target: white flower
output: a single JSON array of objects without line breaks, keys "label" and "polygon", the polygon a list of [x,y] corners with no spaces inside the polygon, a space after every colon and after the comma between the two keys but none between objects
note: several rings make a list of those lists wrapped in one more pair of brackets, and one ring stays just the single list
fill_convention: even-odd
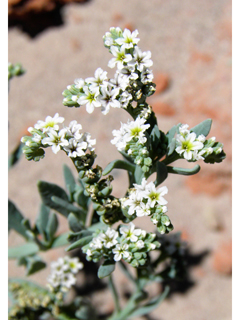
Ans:
[{"label": "white flower", "polygon": [[151,53],[150,51],[144,52],[142,52],[140,48],[136,46],[134,49],[133,58],[128,64],[133,66],[137,66],[137,69],[141,72],[146,68],[151,67],[153,64],[152,60],[150,59],[151,57]]},{"label": "white flower", "polygon": [[129,198],[128,199],[124,201],[123,205],[124,207],[128,206],[129,207],[128,212],[129,215],[133,215],[137,210],[141,208],[142,201],[142,197],[136,192],[132,192],[129,196]]},{"label": "white flower", "polygon": [[[108,47],[109,47],[115,44],[114,38],[122,37],[120,36],[122,36],[122,32],[121,28],[118,27],[114,28],[116,27],[111,27],[110,30],[110,32],[106,32],[104,36],[103,35],[104,45]],[[113,36],[114,33],[114,37]]]},{"label": "white flower", "polygon": [[127,108],[127,107],[129,103],[132,99],[132,96],[129,92],[125,91],[123,92],[122,92],[120,96],[119,101],[121,105],[121,108]]},{"label": "white flower", "polygon": [[71,272],[75,274],[80,270],[83,269],[83,265],[84,266],[82,262],[81,263],[77,257],[74,258],[70,258],[68,261],[68,264],[70,271]]},{"label": "white flower", "polygon": [[47,116],[45,120],[46,121],[38,120],[34,127],[35,129],[39,129],[45,132],[49,130],[49,128],[51,128],[55,130],[59,130],[59,126],[58,125],[59,123],[63,123],[64,119],[62,116],[61,118],[57,112],[54,116],[55,117]]},{"label": "white flower", "polygon": [[117,238],[119,236],[118,232],[113,229],[109,228],[108,228],[106,232],[104,233],[99,234],[99,237],[103,244],[106,248],[110,248],[118,243]]},{"label": "white flower", "polygon": [[150,69],[146,68],[144,68],[141,73],[141,82],[144,84],[148,84],[146,83],[152,82],[154,77],[152,71]]},{"label": "white flower", "polygon": [[48,137],[43,138],[42,143],[42,144],[52,146],[52,150],[55,154],[59,151],[61,146],[64,147],[68,146],[69,142],[65,139],[65,130],[63,129],[58,132],[50,128],[48,132],[47,131]]},{"label": "white flower", "polygon": [[109,81],[109,85],[110,85],[115,88],[118,88],[124,90],[129,86],[129,81],[128,77],[121,73],[117,72],[116,72],[114,76],[114,79],[110,79]]},{"label": "white flower", "polygon": [[146,192],[144,196],[145,197],[148,199],[148,203],[152,209],[154,207],[156,203],[163,206],[167,204],[168,202],[162,197],[169,192],[166,186],[161,187],[157,189],[156,188],[153,182],[151,182],[147,185],[146,190]]},{"label": "white flower", "polygon": [[82,140],[86,142],[87,144],[87,148],[91,151],[93,151],[95,148],[92,146],[96,144],[96,139],[91,139],[91,134],[87,132],[85,132],[82,137]]},{"label": "white flower", "polygon": [[129,62],[127,66],[125,66],[120,70],[117,71],[119,72],[126,77],[127,77],[128,81],[133,80],[131,81],[135,81],[139,77],[137,73],[135,71],[135,67],[129,64],[131,62]]},{"label": "white flower", "polygon": [[176,150],[176,152],[183,156],[186,160],[195,160],[193,157],[195,151],[197,150],[201,150],[203,147],[203,143],[199,141],[196,140],[196,134],[193,132],[184,136],[180,134],[179,133],[176,137],[176,144],[177,146],[175,150]]},{"label": "white flower", "polygon": [[122,37],[119,38],[115,40],[118,45],[123,46],[120,48],[128,49],[132,48],[138,43],[140,39],[138,37],[137,39],[138,31],[139,30],[136,30],[131,33],[131,31],[127,29],[125,29],[122,34]]},{"label": "white flower", "polygon": [[117,244],[115,248],[111,251],[114,253],[114,259],[115,261],[119,261],[123,258],[122,257],[126,259],[129,258],[130,254],[130,253],[128,250],[127,252],[128,246],[127,244]]},{"label": "white flower", "polygon": [[144,177],[141,182],[141,185],[135,184],[133,184],[138,194],[141,195],[142,198],[145,194],[145,192],[147,185],[147,181],[145,177]]},{"label": "white flower", "polygon": [[140,249],[144,248],[145,245],[143,240],[138,240],[136,243],[137,248]]},{"label": "white flower", "polygon": [[78,78],[74,80],[75,86],[76,88],[81,89],[84,87],[85,83],[85,82],[82,78]]},{"label": "white flower", "polygon": [[112,55],[113,53],[114,58],[113,58],[109,61],[108,65],[110,68],[114,68],[116,64],[118,69],[122,69],[124,67],[124,63],[127,64],[130,60],[131,62],[132,58],[131,54],[127,54],[126,55],[125,50],[123,47],[119,48],[115,47],[116,46],[111,46],[110,48]]},{"label": "white flower", "polygon": [[104,115],[105,115],[109,112],[110,108],[110,107],[115,108],[120,108],[120,103],[117,99],[116,101],[116,97],[119,93],[119,89],[118,88],[114,89],[111,90],[110,88],[106,87],[102,87],[101,91],[101,95],[99,95],[98,100],[101,104],[101,110]]},{"label": "white flower", "polygon": [[88,146],[87,142],[86,142],[81,139],[76,139],[72,138],[68,141],[68,145],[62,148],[67,152],[67,153],[69,157],[73,158],[80,157],[85,155],[85,152]]},{"label": "white flower", "polygon": [[127,140],[126,142],[125,136],[126,132],[124,127],[122,123],[121,122],[121,126],[120,130],[113,130],[112,133],[114,137],[111,141],[112,144],[116,145],[117,149],[120,151],[124,151],[126,146]]},{"label": "white flower", "polygon": [[142,229],[135,229],[135,226],[131,221],[128,226],[120,227],[120,232],[124,237],[126,239],[131,241],[132,242],[136,242],[141,234]]},{"label": "white flower", "polygon": [[128,121],[128,123],[123,125],[126,132],[126,137],[127,141],[129,141],[133,138],[137,138],[139,142],[144,144],[147,140],[147,139],[144,134],[144,133],[150,126],[150,124],[144,124],[146,121],[146,119],[138,117],[135,121]]},{"label": "white flower", "polygon": [[89,84],[90,84],[91,90],[94,88],[102,86],[102,85],[105,86],[108,84],[107,77],[107,72],[102,70],[101,68],[98,68],[95,72],[93,77],[86,78],[85,81],[86,82]]},{"label": "white flower", "polygon": [[61,280],[61,286],[64,287],[68,288],[68,289],[73,285],[76,283],[76,279],[74,275],[71,273],[64,273],[63,275],[62,273]]},{"label": "white flower", "polygon": [[[103,244],[100,237],[101,237],[101,233],[99,238],[99,236],[94,238],[93,238],[89,246],[94,250],[95,249],[102,249],[103,245]],[[89,252],[88,255],[90,255]]]},{"label": "white flower", "polygon": [[82,125],[80,124],[78,124],[76,120],[74,120],[70,122],[69,126],[64,128],[65,132],[67,138],[71,138],[80,139],[82,137],[82,133],[80,133],[81,128],[82,130]]},{"label": "white flower", "polygon": [[136,210],[136,214],[138,217],[147,216],[151,214],[151,209],[149,203],[146,204],[142,202],[140,206],[140,208],[139,206]]},{"label": "white flower", "polygon": [[99,95],[99,91],[95,90],[94,91],[90,91],[88,87],[86,86],[83,87],[84,93],[79,97],[78,101],[77,101],[79,105],[83,105],[86,104],[86,109],[88,113],[92,113],[94,111],[94,107],[101,107],[101,103],[97,100],[97,96]]}]

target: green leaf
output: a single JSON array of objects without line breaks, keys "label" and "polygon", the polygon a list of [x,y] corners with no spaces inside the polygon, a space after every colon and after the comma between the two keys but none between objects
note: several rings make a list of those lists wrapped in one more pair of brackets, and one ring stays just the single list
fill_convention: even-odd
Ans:
[{"label": "green leaf", "polygon": [[192,132],[196,133],[197,136],[202,134],[206,137],[209,133],[211,129],[212,121],[211,119],[207,119],[205,120],[191,129],[190,132]]},{"label": "green leaf", "polygon": [[23,215],[21,213],[17,208],[11,201],[12,200],[8,200],[8,230],[13,229],[21,235],[26,239],[28,238],[26,234],[26,229],[22,223],[21,223],[24,219]]},{"label": "green leaf", "polygon": [[85,217],[85,214],[80,208],[76,207],[72,204],[65,200],[64,200],[57,196],[52,196],[51,200],[63,210],[67,210],[68,213],[72,212],[77,214],[83,218]]},{"label": "green leaf", "polygon": [[57,211],[66,217],[68,216],[69,210],[62,206],[52,200],[52,197],[56,197],[66,201],[68,204],[68,196],[66,192],[60,187],[55,184],[50,183],[43,181],[38,181],[37,185],[42,200],[45,205]]},{"label": "green leaf", "polygon": [[136,184],[141,184],[142,180],[144,177],[144,173],[141,168],[140,166],[136,165],[134,173],[134,177],[136,182]]},{"label": "green leaf", "polygon": [[98,272],[98,277],[101,279],[110,275],[115,269],[115,262],[111,260],[105,260],[103,264],[99,267]]},{"label": "green leaf", "polygon": [[46,206],[42,203],[40,207],[40,210],[37,218],[35,223],[38,230],[40,234],[42,234],[46,239],[46,229],[49,218],[50,211],[49,207]]},{"label": "green leaf", "polygon": [[68,232],[63,234],[62,234],[55,238],[51,246],[51,248],[56,248],[62,246],[68,245],[69,244],[68,237]]},{"label": "green leaf", "polygon": [[151,312],[165,299],[169,292],[170,288],[168,287],[166,287],[163,293],[159,296],[152,299],[146,304],[143,306],[142,306],[132,313],[131,313],[129,318],[131,318],[148,314]]},{"label": "green leaf", "polygon": [[109,226],[101,222],[97,222],[99,223],[94,224],[89,227],[88,226],[88,231],[90,231],[94,232],[98,229],[105,231],[106,231],[108,227]]},{"label": "green leaf", "polygon": [[82,230],[82,231],[71,233],[68,235],[68,241],[71,242],[71,243],[83,238],[84,237],[92,235],[92,232],[88,230]]},{"label": "green leaf", "polygon": [[58,221],[57,217],[55,213],[51,213],[47,224],[46,229],[47,240],[50,242],[53,240],[54,235],[57,230],[58,226]]},{"label": "green leaf", "polygon": [[102,175],[104,176],[111,172],[114,169],[123,169],[132,172],[134,172],[135,168],[135,165],[132,164],[123,160],[115,160],[108,164],[104,170],[103,169]]},{"label": "green leaf", "polygon": [[75,187],[76,183],[73,175],[70,169],[67,165],[64,164],[63,166],[63,170],[65,182],[66,188],[69,192],[69,200],[72,201],[74,192],[75,192]]},{"label": "green leaf", "polygon": [[41,270],[46,267],[46,263],[41,260],[38,256],[34,255],[33,256],[29,256],[20,258],[18,261],[18,265],[22,265],[26,266],[26,275],[28,276]]},{"label": "green leaf", "polygon": [[14,247],[12,247],[8,248],[8,258],[11,259],[19,259],[19,258],[35,254],[36,253],[39,251],[37,244],[30,242],[28,242],[20,246]]},{"label": "green leaf", "polygon": [[10,168],[16,164],[18,162],[22,155],[22,148],[24,145],[23,143],[19,143],[17,147],[14,150],[9,156],[8,163],[8,168]]},{"label": "green leaf", "polygon": [[156,165],[156,170],[157,174],[155,182],[155,185],[158,186],[160,184],[167,178],[168,174],[167,166],[162,162],[158,162]]},{"label": "green leaf", "polygon": [[73,232],[77,232],[82,230],[84,226],[82,222],[79,219],[74,213],[70,212],[68,216],[68,219],[69,227]]},{"label": "green leaf", "polygon": [[91,236],[88,236],[84,237],[71,244],[71,245],[64,250],[69,251],[83,246],[87,244],[91,241],[93,237]]},{"label": "green leaf", "polygon": [[172,173],[184,175],[193,175],[199,172],[201,168],[200,167],[199,165],[195,165],[194,167],[190,169],[182,168],[167,166],[167,169],[169,173]]}]

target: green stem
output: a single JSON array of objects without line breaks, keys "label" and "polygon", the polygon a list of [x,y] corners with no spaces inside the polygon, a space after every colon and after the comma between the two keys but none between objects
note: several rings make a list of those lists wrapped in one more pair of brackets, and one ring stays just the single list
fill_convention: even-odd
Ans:
[{"label": "green stem", "polygon": [[119,266],[120,266],[123,272],[130,281],[134,283],[135,286],[137,286],[136,280],[134,278],[130,273],[125,264],[120,260],[119,262]]},{"label": "green stem", "polygon": [[115,314],[120,312],[121,310],[119,302],[119,298],[115,285],[111,274],[109,277],[109,286],[113,295],[115,306]]}]

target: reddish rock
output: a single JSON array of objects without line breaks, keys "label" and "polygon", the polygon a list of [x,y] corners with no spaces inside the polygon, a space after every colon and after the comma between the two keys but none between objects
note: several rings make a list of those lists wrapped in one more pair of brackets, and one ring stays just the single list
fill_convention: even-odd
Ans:
[{"label": "reddish rock", "polygon": [[130,30],[132,32],[136,29],[132,23],[125,23],[122,29],[124,30],[125,28]]},{"label": "reddish rock", "polygon": [[163,73],[159,73],[155,75],[154,78],[153,82],[156,84],[156,89],[155,94],[157,94],[161,93],[166,90],[169,86],[170,82],[170,79],[168,75]]},{"label": "reddish rock", "polygon": [[220,244],[219,246],[215,251],[213,254],[212,261],[212,266],[214,270],[215,271],[221,274],[230,275],[232,274],[232,241],[231,241]]},{"label": "reddish rock", "polygon": [[213,57],[209,54],[205,52],[193,51],[191,55],[191,62],[201,61],[207,63],[211,62],[213,59]]},{"label": "reddish rock", "polygon": [[172,116],[176,114],[176,113],[175,109],[168,104],[164,102],[159,100],[152,103],[152,106],[153,110],[156,114],[160,114],[164,116]]},{"label": "reddish rock", "polygon": [[204,171],[206,172],[200,172],[199,174],[191,176],[186,178],[185,182],[188,187],[190,188],[193,193],[205,193],[212,196],[216,196],[227,190],[231,192],[231,179],[229,179],[229,175],[222,172],[216,173],[218,172],[208,172]]}]

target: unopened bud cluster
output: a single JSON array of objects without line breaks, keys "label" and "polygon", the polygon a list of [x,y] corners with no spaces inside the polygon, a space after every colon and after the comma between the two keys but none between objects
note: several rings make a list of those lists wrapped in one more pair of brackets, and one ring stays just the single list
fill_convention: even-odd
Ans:
[{"label": "unopened bud cluster", "polygon": [[148,252],[160,247],[160,243],[157,241],[155,241],[156,234],[152,233],[148,233],[144,230],[140,229],[135,229],[135,225],[131,222],[126,226],[120,226],[119,231],[115,231],[114,229],[108,228],[105,232],[101,230],[97,230],[97,232],[93,234],[93,238],[91,242],[82,248],[83,252],[86,253],[87,260],[92,260],[96,262],[103,258],[106,260],[110,260],[119,261],[122,259],[129,263],[131,266],[135,267],[142,266],[146,264],[148,260]]}]

